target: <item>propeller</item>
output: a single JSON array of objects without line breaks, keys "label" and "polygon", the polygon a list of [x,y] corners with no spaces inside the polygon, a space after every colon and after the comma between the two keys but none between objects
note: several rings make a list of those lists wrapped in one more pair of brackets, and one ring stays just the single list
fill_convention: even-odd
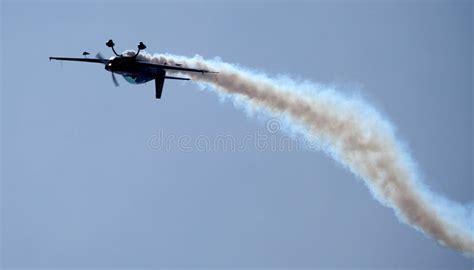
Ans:
[{"label": "propeller", "polygon": [[112,71],[111,73],[112,75],[112,79],[115,86],[118,87],[119,85],[119,84],[115,75]]},{"label": "propeller", "polygon": [[[119,85],[119,84],[114,72],[111,72],[112,78],[112,80],[115,86],[118,87]],[[96,54],[96,57],[101,60],[106,60],[100,52]]]},{"label": "propeller", "polygon": [[96,55],[97,58],[101,60],[106,60],[100,52],[99,51]]}]

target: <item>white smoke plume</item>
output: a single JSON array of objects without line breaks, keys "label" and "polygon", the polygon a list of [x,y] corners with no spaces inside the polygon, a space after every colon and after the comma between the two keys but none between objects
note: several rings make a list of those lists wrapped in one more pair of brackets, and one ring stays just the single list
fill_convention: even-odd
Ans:
[{"label": "white smoke plume", "polygon": [[457,204],[433,193],[420,182],[415,166],[402,144],[397,141],[393,128],[375,109],[360,99],[348,97],[319,85],[311,84],[298,84],[288,79],[284,80],[272,79],[262,74],[258,74],[218,60],[205,60],[198,56],[192,58],[170,55],[155,55],[141,54],[140,59],[155,63],[180,64],[186,67],[199,68],[218,71],[218,74],[200,74],[192,73],[186,74],[202,85],[208,86],[222,94],[234,96],[253,110],[261,109],[275,116],[288,120],[290,124],[303,127],[311,138],[321,143],[325,151],[363,180],[377,200],[394,210],[396,214],[401,220],[435,239],[440,243],[472,257],[474,256],[474,216],[472,207]]}]

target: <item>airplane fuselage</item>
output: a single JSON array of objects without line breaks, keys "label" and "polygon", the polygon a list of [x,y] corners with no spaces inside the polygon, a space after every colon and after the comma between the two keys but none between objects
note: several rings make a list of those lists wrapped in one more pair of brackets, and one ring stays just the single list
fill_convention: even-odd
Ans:
[{"label": "airplane fuselage", "polygon": [[156,78],[157,74],[164,76],[166,72],[164,69],[153,67],[143,67],[143,65],[137,64],[135,57],[114,57],[106,62],[105,67],[106,70],[123,76],[127,82],[134,84],[140,84],[145,83],[152,80]]}]

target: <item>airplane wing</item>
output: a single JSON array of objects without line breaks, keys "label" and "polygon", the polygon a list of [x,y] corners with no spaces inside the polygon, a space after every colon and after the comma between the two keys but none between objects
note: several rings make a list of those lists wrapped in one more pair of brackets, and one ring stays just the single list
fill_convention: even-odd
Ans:
[{"label": "airplane wing", "polygon": [[183,71],[191,72],[208,73],[219,73],[217,72],[201,69],[185,68],[186,67],[176,66],[166,65],[160,64],[156,64],[139,61],[136,63],[144,66],[158,68],[166,70]]},{"label": "airplane wing", "polygon": [[109,60],[104,59],[88,58],[76,58],[58,57],[49,57],[50,62],[52,60],[70,61],[85,62],[96,63],[100,63],[104,64]]}]

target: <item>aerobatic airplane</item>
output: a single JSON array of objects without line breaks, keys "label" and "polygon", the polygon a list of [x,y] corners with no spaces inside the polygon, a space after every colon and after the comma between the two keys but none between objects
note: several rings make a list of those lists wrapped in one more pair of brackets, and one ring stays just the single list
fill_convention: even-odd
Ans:
[{"label": "aerobatic airplane", "polygon": [[147,47],[141,42],[139,43],[138,50],[135,55],[129,56],[119,55],[114,48],[115,45],[112,39],[105,44],[111,48],[115,55],[115,56],[109,59],[103,58],[99,52],[96,56],[98,58],[86,58],[89,53],[87,52],[83,52],[84,58],[53,57],[49,57],[50,60],[73,61],[105,64],[105,70],[112,72],[112,79],[116,87],[119,85],[114,73],[122,75],[127,82],[134,84],[141,84],[155,79],[155,95],[156,99],[160,99],[162,94],[163,87],[165,79],[185,80],[190,80],[190,78],[175,77],[166,75],[166,71],[173,71],[177,72],[182,71],[187,72],[210,73],[218,73],[202,69],[185,68],[180,64],[168,65],[167,63],[159,64],[150,63],[138,60],[137,57],[142,49],[143,50]]}]

